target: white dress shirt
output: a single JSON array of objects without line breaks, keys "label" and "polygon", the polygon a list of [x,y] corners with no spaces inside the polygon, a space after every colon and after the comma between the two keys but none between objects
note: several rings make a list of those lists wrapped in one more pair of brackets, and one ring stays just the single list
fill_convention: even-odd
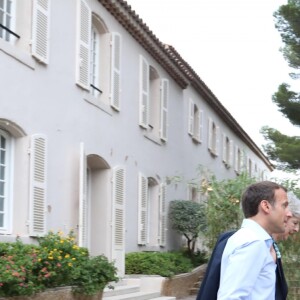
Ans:
[{"label": "white dress shirt", "polygon": [[275,300],[275,290],[276,274],[275,276],[276,264],[270,252],[272,244],[272,238],[259,224],[252,220],[248,219],[244,219],[240,230],[239,230],[229,238],[222,256],[221,267],[220,285],[217,300]]}]

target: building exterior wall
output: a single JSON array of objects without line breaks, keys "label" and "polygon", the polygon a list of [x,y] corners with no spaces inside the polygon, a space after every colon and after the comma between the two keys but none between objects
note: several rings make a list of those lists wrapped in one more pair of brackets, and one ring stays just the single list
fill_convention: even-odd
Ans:
[{"label": "building exterior wall", "polygon": [[[249,144],[229,126],[210,103],[190,83],[183,89],[154,56],[128,32],[126,28],[99,1],[89,0],[85,3],[105,27],[101,42],[107,43],[101,71],[105,78],[103,82],[103,94],[97,98],[92,97],[91,90],[85,89],[76,84],[76,49],[78,33],[78,8],[81,1],[44,1],[48,4],[49,38],[48,62],[41,62],[32,55],[32,12],[35,0],[13,1],[16,6],[16,23],[15,30],[21,37],[12,41],[6,41],[0,38],[0,100],[1,106],[0,129],[10,135],[13,147],[8,151],[13,155],[8,164],[11,176],[5,175],[5,190],[11,192],[5,197],[4,215],[9,221],[1,230],[0,240],[14,240],[17,235],[29,241],[37,234],[31,234],[32,212],[31,200],[33,147],[31,143],[37,133],[45,140],[45,187],[42,202],[44,211],[39,211],[46,225],[41,231],[60,230],[66,233],[73,229],[81,237],[83,245],[87,246],[93,254],[103,254],[118,261],[118,266],[124,273],[124,252],[144,250],[169,250],[180,246],[181,242],[170,228],[167,221],[168,205],[172,199],[189,199],[188,182],[197,176],[197,167],[202,165],[215,174],[219,179],[234,178],[237,174],[234,168],[234,152],[231,164],[226,167],[222,160],[222,133],[225,132],[234,145],[238,145],[257,168],[253,175],[261,179],[271,170],[267,160],[253,142]],[[143,128],[139,122],[141,72],[141,55],[154,69],[154,73],[168,82],[167,133],[166,142],[159,137],[157,129],[154,135],[150,128]],[[120,107],[115,110],[110,103],[110,64],[111,59],[109,39],[114,31],[121,36]],[[202,142],[195,142],[189,133],[189,102],[191,98],[202,112]],[[140,226],[139,211],[139,178],[146,178],[147,190],[142,190],[146,198],[146,240],[139,244],[139,230],[145,230]],[[218,155],[213,155],[208,151],[209,117],[218,127]],[[123,198],[122,224],[116,224],[116,208],[119,204],[114,195]],[[131,10],[122,5],[123,0],[115,1],[132,22],[137,22]],[[116,168],[121,168],[121,186],[115,185]],[[119,233],[124,239],[118,249],[116,237]],[[160,211],[161,199],[165,200],[165,212]],[[174,185],[171,179],[178,176],[182,179]],[[87,199],[84,207],[80,206],[82,199]],[[165,242],[160,230],[165,230]],[[163,217],[167,224],[160,224]],[[125,188],[120,192],[119,187]]]}]

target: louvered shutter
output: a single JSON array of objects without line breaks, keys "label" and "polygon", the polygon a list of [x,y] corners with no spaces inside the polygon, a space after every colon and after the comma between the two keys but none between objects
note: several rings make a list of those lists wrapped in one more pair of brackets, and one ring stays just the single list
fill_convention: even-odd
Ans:
[{"label": "louvered shutter", "polygon": [[113,194],[114,210],[113,214],[114,222],[114,229],[113,236],[115,249],[122,250],[124,249],[125,222],[125,210],[124,212],[125,206],[125,170],[120,167],[115,167],[113,174]]},{"label": "louvered shutter", "polygon": [[197,107],[197,109],[194,117],[194,139],[198,142],[200,142],[200,134],[201,136],[200,129],[200,121],[201,123],[200,109],[199,111]]},{"label": "louvered shutter", "polygon": [[165,141],[167,141],[167,132],[168,112],[168,107],[169,87],[169,83],[167,79],[162,79],[161,84],[161,111],[160,130],[160,138]]},{"label": "louvered shutter", "polygon": [[148,179],[144,176],[141,174],[139,174],[139,183],[138,188],[139,186],[138,197],[138,244],[141,245],[145,245],[147,241],[147,221],[148,223],[147,217],[148,197]]},{"label": "louvered shutter", "polygon": [[79,172],[79,214],[78,239],[78,243],[80,247],[87,247],[87,164],[86,157],[84,149],[84,145],[82,142],[80,145],[80,151]]},{"label": "louvered shutter", "polygon": [[226,134],[224,133],[222,133],[222,144],[223,148],[222,157],[222,161],[225,163],[227,163],[227,141]]},{"label": "louvered shutter", "polygon": [[41,62],[48,64],[49,60],[49,31],[50,25],[49,27],[50,19],[50,0],[33,0],[33,10],[32,33],[32,55]]},{"label": "louvered shutter", "polygon": [[29,223],[29,236],[43,236],[46,232],[46,203],[47,167],[47,140],[45,135],[36,134],[31,137],[30,156],[30,194]]},{"label": "louvered shutter", "polygon": [[140,57],[140,97],[139,118],[139,125],[143,127],[143,128],[147,128],[148,126],[149,114],[149,66],[147,61],[141,56]]},{"label": "louvered shutter", "polygon": [[219,155],[220,143],[220,130],[219,126],[216,126],[215,137],[214,136],[215,140],[215,146],[214,153],[217,157]]},{"label": "louvered shutter", "polygon": [[77,0],[78,5],[77,12],[77,51],[76,74],[76,83],[83,88],[89,90],[90,88],[90,82],[89,78],[90,74],[89,72],[90,62],[90,51],[91,29],[91,11],[87,3],[83,0]]},{"label": "louvered shutter", "polygon": [[193,136],[194,132],[194,103],[192,99],[189,99],[189,110],[188,127],[188,133]]},{"label": "louvered shutter", "polygon": [[213,149],[213,122],[211,118],[209,118],[208,127],[208,148],[212,153]]},{"label": "louvered shutter", "polygon": [[204,116],[203,110],[200,110],[199,113],[199,142],[202,143],[203,139],[203,114]]},{"label": "louvered shutter", "polygon": [[234,170],[237,172],[239,172],[239,166],[240,168],[239,163],[239,149],[237,145],[235,145],[235,155]]},{"label": "louvered shutter", "polygon": [[166,245],[166,220],[167,222],[166,215],[166,186],[163,184],[162,183],[160,187],[159,200],[159,211],[160,209],[159,218],[160,218],[159,221],[159,244],[162,248],[163,247]]},{"label": "louvered shutter", "polygon": [[231,166],[233,163],[233,157],[234,145],[233,140],[230,140],[230,144],[229,155],[229,160],[228,164]]},{"label": "louvered shutter", "polygon": [[112,33],[111,38],[111,92],[111,106],[117,110],[119,111],[120,109],[120,100],[121,86],[120,81],[121,77],[121,35],[117,33]]}]

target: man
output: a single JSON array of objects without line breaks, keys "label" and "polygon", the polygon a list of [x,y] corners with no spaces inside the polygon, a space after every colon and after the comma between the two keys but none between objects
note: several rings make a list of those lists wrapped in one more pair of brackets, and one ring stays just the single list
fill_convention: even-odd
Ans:
[{"label": "man", "polygon": [[275,300],[276,262],[271,254],[273,247],[273,241],[271,235],[284,233],[287,221],[291,217],[291,213],[288,208],[288,200],[285,188],[273,182],[267,181],[263,181],[251,185],[245,190],[242,196],[242,207],[245,218],[240,229],[229,238],[226,245],[222,256],[220,282],[217,299],[220,300]]}]

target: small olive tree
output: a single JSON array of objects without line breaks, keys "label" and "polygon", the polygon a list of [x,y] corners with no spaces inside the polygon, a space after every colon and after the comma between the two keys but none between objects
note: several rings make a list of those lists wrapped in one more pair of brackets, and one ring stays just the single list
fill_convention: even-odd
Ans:
[{"label": "small olive tree", "polygon": [[198,203],[188,200],[173,200],[170,204],[170,209],[169,216],[173,229],[184,236],[187,240],[187,244],[188,254],[192,257],[195,250],[195,244],[198,237],[201,231],[205,230],[206,226],[205,209],[203,204]]}]

